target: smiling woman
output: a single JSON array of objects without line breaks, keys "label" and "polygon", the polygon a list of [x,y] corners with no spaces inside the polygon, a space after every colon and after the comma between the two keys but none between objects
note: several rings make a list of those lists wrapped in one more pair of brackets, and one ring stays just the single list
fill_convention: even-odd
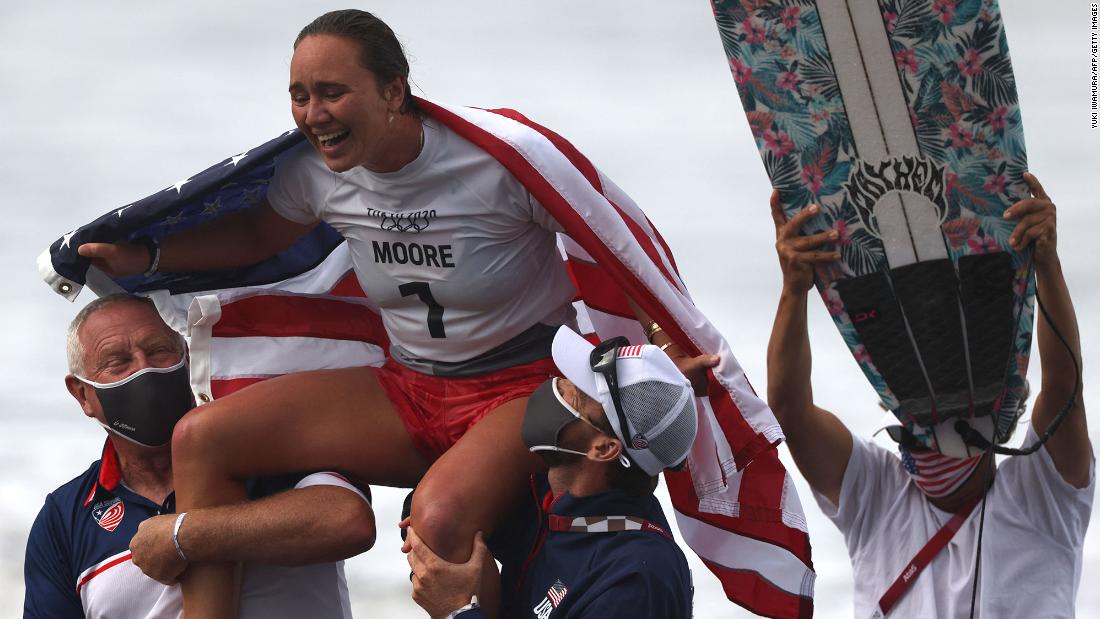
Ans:
[{"label": "smiling woman", "polygon": [[[521,493],[540,462],[523,446],[519,429],[528,396],[557,372],[549,353],[553,336],[560,325],[574,325],[574,287],[558,254],[556,234],[564,229],[496,157],[421,110],[408,91],[408,64],[391,29],[368,12],[345,10],[322,15],[299,33],[290,67],[291,111],[306,141],[280,155],[264,201],[250,211],[218,218],[201,227],[163,239],[162,245],[85,244],[78,250],[111,275],[220,269],[254,264],[278,253],[323,221],[346,238],[361,288],[380,309],[390,345],[385,366],[304,372],[264,381],[194,410],[176,426],[172,448],[179,511],[241,501],[245,493],[239,479],[291,471],[340,470],[365,483],[418,487],[411,517],[421,539],[445,560],[467,561],[475,531],[492,531]],[[229,618],[237,611],[232,565],[196,563],[189,568],[182,583],[188,615]],[[684,373],[698,380],[718,359],[710,355],[689,357],[660,332],[663,347]],[[481,599],[491,609],[498,585],[488,578]],[[515,119],[502,117],[533,136],[543,137]],[[599,174],[604,191],[621,192]],[[641,325],[651,320],[636,309]]]},{"label": "smiling woman", "polygon": [[408,65],[398,42],[386,24],[368,14],[328,13],[304,28],[295,43],[295,52],[291,65],[291,84],[289,89],[295,123],[334,172],[344,172],[359,164],[375,172],[394,172],[419,156],[424,140],[420,116],[408,87]]}]

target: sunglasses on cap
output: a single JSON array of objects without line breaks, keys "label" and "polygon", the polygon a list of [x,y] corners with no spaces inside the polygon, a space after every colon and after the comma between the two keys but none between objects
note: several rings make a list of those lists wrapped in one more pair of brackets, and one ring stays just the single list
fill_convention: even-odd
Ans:
[{"label": "sunglasses on cap", "polygon": [[[617,366],[618,350],[623,347],[631,346],[629,340],[621,335],[601,342],[594,347],[590,354],[589,362],[591,370],[603,376],[608,386],[611,398],[622,436],[630,436],[630,428],[623,410],[618,382]],[[687,462],[686,456],[681,462],[665,468],[675,471],[679,471],[683,469]],[[629,459],[624,448],[623,456]],[[627,444],[626,439],[623,446]]]},{"label": "sunglasses on cap", "polygon": [[627,338],[619,336],[601,342],[594,347],[590,354],[589,361],[591,369],[595,372],[603,376],[608,386],[622,436],[629,436],[629,429],[625,415],[622,410],[616,363],[618,349],[630,345]]}]

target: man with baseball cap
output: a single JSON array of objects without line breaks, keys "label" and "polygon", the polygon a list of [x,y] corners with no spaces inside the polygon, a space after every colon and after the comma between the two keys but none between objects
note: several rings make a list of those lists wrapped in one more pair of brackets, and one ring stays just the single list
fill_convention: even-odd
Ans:
[{"label": "man with baseball cap", "polygon": [[[629,615],[633,619],[691,617],[693,591],[686,558],[671,535],[667,521],[653,493],[659,472],[684,464],[697,432],[697,416],[691,384],[658,346],[632,346],[622,337],[594,345],[564,326],[553,340],[553,359],[564,377],[548,380],[530,397],[521,431],[528,449],[543,456],[549,471],[532,477],[531,497],[489,540],[501,565],[502,615],[558,619],[564,617],[599,616],[604,619]],[[475,594],[491,557],[479,533],[469,562],[461,565],[440,560],[409,528],[405,548],[412,571],[413,597],[432,617],[481,618]]]}]

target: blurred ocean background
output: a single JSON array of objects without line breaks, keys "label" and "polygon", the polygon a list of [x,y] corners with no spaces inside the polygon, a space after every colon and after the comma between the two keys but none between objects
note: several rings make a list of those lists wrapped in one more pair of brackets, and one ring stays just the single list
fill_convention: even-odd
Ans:
[{"label": "blurred ocean background", "polygon": [[[35,259],[54,239],[108,210],[130,202],[293,127],[286,90],[292,40],[308,20],[344,4],[277,1],[157,3],[4,0],[0,5],[0,76],[7,93],[0,97],[0,200],[6,220],[0,235],[0,263],[11,267],[0,305],[0,616],[18,616],[23,601],[22,562],[27,531],[47,492],[83,471],[99,454],[104,431],[84,417],[64,389],[64,328],[90,292],[71,305],[52,293],[36,274]],[[361,6],[387,20],[408,48],[415,91],[433,100],[489,107],[513,107],[569,138],[643,207],[668,240],[697,303],[722,330],[760,393],[766,388],[765,349],[780,285],[768,208],[769,185],[749,132],[706,0],[663,2],[644,0],[469,0],[465,2],[380,0]],[[1023,112],[1030,164],[1059,206],[1061,256],[1078,311],[1085,356],[1085,400],[1095,406],[1099,377],[1090,364],[1100,334],[1098,277],[1089,262],[1100,224],[1096,186],[1100,132],[1091,129],[1090,4],[1078,1],[1001,0]],[[403,491],[376,488],[379,544],[346,564],[356,613],[364,617],[422,617],[412,601],[396,528]],[[876,398],[844,346],[815,295],[810,308],[816,398],[858,433],[868,434],[881,413]],[[843,541],[798,480],[810,527],[817,573],[816,606],[819,617],[851,617],[851,572]],[[714,577],[691,555],[699,618],[750,616],[725,600]],[[1100,552],[1100,534],[1094,528],[1087,537],[1078,615],[1100,618]]]}]

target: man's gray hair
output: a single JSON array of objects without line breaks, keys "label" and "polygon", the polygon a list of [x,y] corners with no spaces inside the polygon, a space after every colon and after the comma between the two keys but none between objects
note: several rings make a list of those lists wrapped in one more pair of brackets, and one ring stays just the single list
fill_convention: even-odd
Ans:
[{"label": "man's gray hair", "polygon": [[[84,323],[94,314],[108,307],[121,303],[131,303],[144,305],[157,312],[155,304],[149,298],[128,293],[115,293],[95,299],[79,311],[68,327],[66,341],[66,349],[69,372],[83,377],[86,376],[84,364],[84,349],[80,339],[80,330]],[[176,337],[181,352],[186,351],[186,341],[180,333],[172,330]]]}]

